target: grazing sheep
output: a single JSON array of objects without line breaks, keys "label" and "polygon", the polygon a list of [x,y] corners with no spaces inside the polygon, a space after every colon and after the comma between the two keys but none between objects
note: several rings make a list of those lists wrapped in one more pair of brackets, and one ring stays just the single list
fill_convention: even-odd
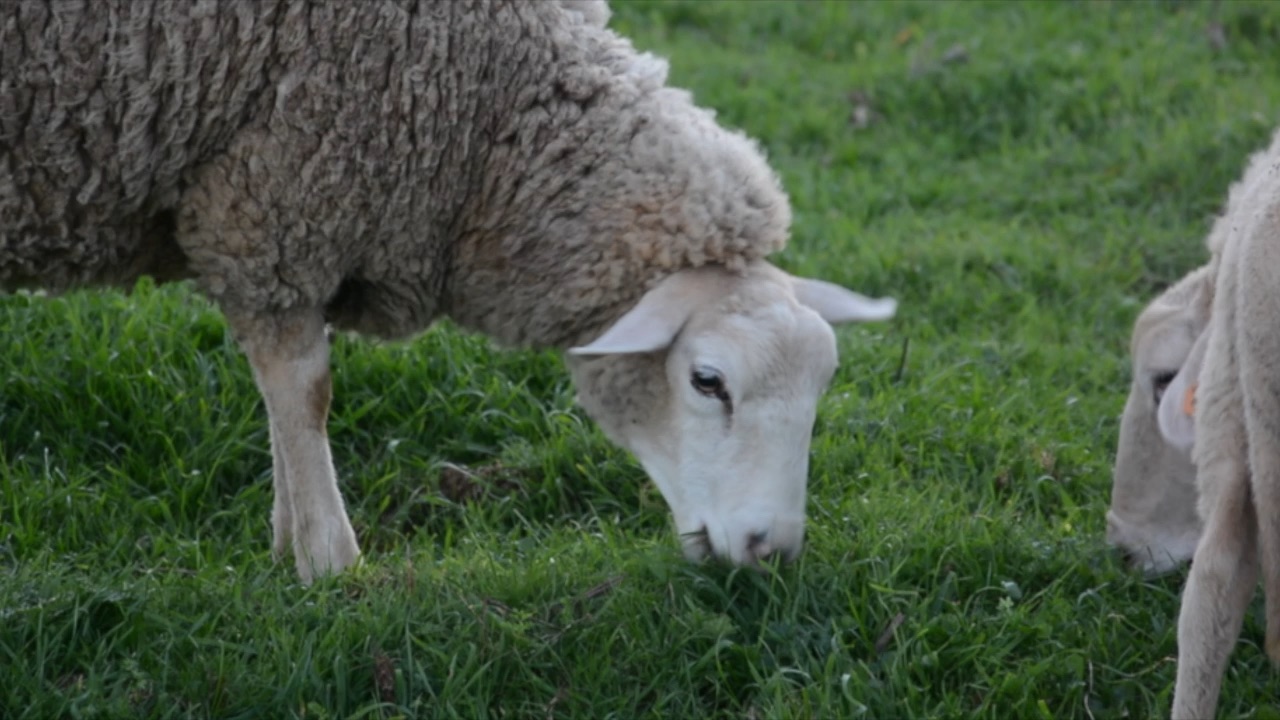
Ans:
[{"label": "grazing sheep", "polygon": [[1189,448],[1172,445],[1161,435],[1158,413],[1167,388],[1186,361],[1192,346],[1208,321],[1208,267],[1193,271],[1150,303],[1136,319],[1131,342],[1132,382],[1121,420],[1106,535],[1108,543],[1124,550],[1130,564],[1151,576],[1168,572],[1192,557],[1201,532],[1201,523],[1196,511],[1195,471]]},{"label": "grazing sheep", "polygon": [[820,395],[838,363],[831,323],[890,318],[896,307],[823,282],[792,277],[762,260],[785,245],[790,221],[788,200],[754,142],[722,127],[684,91],[665,87],[667,64],[604,28],[609,12],[603,0],[433,2],[429,0],[111,0],[58,4],[45,0],[13,0],[0,10],[0,289],[35,286],[58,292],[89,286],[190,278],[219,305],[248,359],[268,412],[274,476],[273,552],[292,551],[303,580],[351,565],[360,553],[335,478],[325,426],[331,391],[325,323],[389,339],[412,335],[443,315],[511,346],[567,348],[581,403],[612,439],[634,452],[669,502],[691,558],[714,554],[746,565],[773,554],[794,555],[802,544],[809,437]]},{"label": "grazing sheep", "polygon": [[[1272,660],[1280,663],[1280,436],[1280,333],[1275,332],[1280,309],[1280,137],[1278,132],[1269,149],[1252,157],[1241,181],[1231,188],[1226,209],[1209,235],[1210,264],[1184,281],[1199,287],[1187,294],[1194,297],[1171,359],[1183,361],[1159,401],[1156,416],[1160,434],[1174,452],[1189,451],[1195,470],[1194,497],[1202,528],[1183,595],[1178,627],[1178,667],[1172,713],[1175,719],[1212,717],[1216,707],[1226,662],[1241,629],[1245,612],[1261,573],[1266,605],[1266,651]],[[1167,490],[1177,477],[1149,478],[1145,491],[1152,495]],[[1165,521],[1165,531],[1181,522],[1173,516]],[[1175,491],[1184,503],[1186,493]]]}]

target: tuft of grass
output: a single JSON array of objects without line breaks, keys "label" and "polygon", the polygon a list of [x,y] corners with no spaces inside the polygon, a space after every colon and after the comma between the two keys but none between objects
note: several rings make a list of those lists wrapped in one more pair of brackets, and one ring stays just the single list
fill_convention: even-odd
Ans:
[{"label": "tuft of grass", "polygon": [[[502,352],[445,324],[408,343],[382,345],[344,337],[335,342],[332,445],[366,561],[353,572],[303,588],[269,557],[270,459],[264,414],[249,373],[216,311],[184,285],[46,299],[20,293],[0,301],[0,717],[302,717],[1147,718],[1168,713],[1182,573],[1151,581],[1127,573],[1101,542],[1118,417],[1127,385],[1128,329],[1142,302],[1204,259],[1202,237],[1248,153],[1264,144],[1280,114],[1280,6],[1267,2],[854,3],[613,1],[615,28],[670,60],[672,80],[764,145],[791,194],[797,220],[781,266],[901,300],[894,322],[839,329],[842,366],[822,405],[812,448],[808,548],[798,564],[762,574],[683,562],[661,499],[632,459],[609,445],[577,408],[560,360],[552,353]],[[1223,718],[1277,715],[1255,608],[1229,666],[1221,708]]]}]

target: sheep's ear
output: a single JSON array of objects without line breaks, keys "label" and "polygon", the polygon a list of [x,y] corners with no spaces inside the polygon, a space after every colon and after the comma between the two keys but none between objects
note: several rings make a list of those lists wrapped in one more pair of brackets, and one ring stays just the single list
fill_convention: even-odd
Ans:
[{"label": "sheep's ear", "polygon": [[695,306],[695,299],[690,297],[685,286],[674,278],[658,285],[645,294],[637,305],[619,319],[599,337],[587,345],[570,348],[567,353],[574,355],[598,355],[653,352],[669,347],[687,320]]},{"label": "sheep's ear", "polygon": [[1161,398],[1157,412],[1157,419],[1161,434],[1170,445],[1183,450],[1190,450],[1194,443],[1195,435],[1194,411],[1195,407],[1195,395],[1206,349],[1209,332],[1207,329],[1200,334],[1189,353],[1186,361],[1170,383]]},{"label": "sheep's ear", "polygon": [[886,320],[894,317],[898,303],[892,298],[870,298],[835,284],[819,280],[793,277],[793,283],[796,296],[799,301],[815,311],[830,324]]}]

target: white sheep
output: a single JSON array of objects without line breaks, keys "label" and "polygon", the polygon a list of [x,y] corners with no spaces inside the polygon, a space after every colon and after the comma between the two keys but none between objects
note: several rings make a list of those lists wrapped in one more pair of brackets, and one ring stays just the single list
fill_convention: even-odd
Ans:
[{"label": "white sheep", "polygon": [[[1190,273],[1151,302],[1136,318],[1130,346],[1132,381],[1119,428],[1110,507],[1107,513],[1106,541],[1124,551],[1130,564],[1151,576],[1169,572],[1192,557],[1202,526],[1196,510],[1195,470],[1189,448],[1172,445],[1161,433],[1158,414],[1168,387],[1186,361],[1192,346],[1208,322],[1208,267],[1200,268]],[[1168,407],[1182,409],[1177,401]]]},{"label": "white sheep", "polygon": [[[1245,612],[1261,573],[1266,605],[1266,652],[1273,661],[1280,662],[1280,437],[1280,333],[1275,332],[1280,309],[1280,139],[1278,132],[1268,150],[1253,155],[1241,180],[1231,188],[1226,208],[1209,235],[1210,264],[1184,281],[1194,288],[1186,325],[1191,344],[1184,337],[1176,344],[1183,359],[1159,402],[1155,420],[1161,436],[1175,452],[1189,452],[1195,475],[1193,499],[1203,525],[1182,599],[1178,627],[1178,666],[1172,713],[1174,719],[1211,717],[1215,711],[1226,662],[1241,629]],[[1149,497],[1168,489],[1172,477],[1150,479],[1145,490]],[[1172,517],[1165,528],[1178,524]]]},{"label": "white sheep", "polygon": [[412,335],[443,315],[512,346],[572,348],[568,363],[584,407],[613,439],[636,454],[671,506],[689,557],[713,554],[747,565],[772,554],[795,555],[802,543],[809,438],[820,394],[838,363],[831,323],[890,318],[896,307],[823,282],[792,277],[762,260],[785,245],[791,218],[787,198],[754,142],[721,127],[683,91],[665,86],[667,64],[604,28],[609,12],[603,1],[259,0],[106,0],[57,6],[56,18],[47,0],[14,0],[0,6],[0,287],[36,286],[56,292],[103,284],[127,285],[145,273],[162,280],[190,278],[219,305],[249,361],[267,408],[273,457],[273,553],[292,551],[303,580],[351,565],[360,553],[336,481],[325,428],[331,390],[325,324],[392,339]]}]

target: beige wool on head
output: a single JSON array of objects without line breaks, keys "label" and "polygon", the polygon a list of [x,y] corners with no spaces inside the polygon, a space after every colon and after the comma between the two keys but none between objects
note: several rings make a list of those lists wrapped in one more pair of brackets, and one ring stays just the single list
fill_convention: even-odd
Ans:
[{"label": "beige wool on head", "polygon": [[[1154,421],[1167,448],[1157,448],[1146,416],[1147,433],[1121,436],[1111,516],[1124,516],[1133,507],[1170,504],[1159,496],[1166,493],[1178,503],[1194,503],[1203,530],[1199,532],[1180,611],[1178,630],[1178,668],[1172,715],[1176,720],[1214,716],[1226,663],[1238,636],[1259,575],[1262,579],[1266,605],[1266,651],[1273,661],[1280,662],[1280,193],[1280,136],[1278,132],[1267,150],[1253,155],[1241,180],[1230,189],[1226,210],[1216,221],[1208,239],[1211,261],[1179,284],[1186,292],[1162,321],[1164,338],[1150,344],[1175,362],[1165,364],[1176,372],[1158,400]],[[1167,457],[1169,452],[1185,454],[1195,479],[1191,493],[1186,488],[1187,465],[1164,463],[1163,477],[1122,475],[1122,456]],[[1192,532],[1184,513],[1170,505],[1166,516],[1147,515],[1148,537]],[[1183,545],[1170,554],[1182,555]]]},{"label": "beige wool on head", "polygon": [[691,557],[713,554],[746,564],[801,548],[808,445],[819,396],[837,365],[832,323],[891,318],[896,304],[784,273],[763,260],[786,245],[791,216],[787,198],[756,142],[723,127],[685,91],[666,86],[667,64],[605,28],[610,11],[602,0],[361,0],[108,0],[55,6],[45,0],[0,3],[0,168],[0,283],[0,290],[36,286],[56,292],[103,284],[128,286],[144,274],[164,281],[189,278],[219,305],[246,354],[267,407],[273,455],[275,554],[293,552],[301,577],[343,569],[359,556],[332,465],[326,427],[331,392],[325,324],[387,338],[410,337],[443,316],[512,346],[568,348],[582,404],[613,439],[634,452],[665,494]]}]

